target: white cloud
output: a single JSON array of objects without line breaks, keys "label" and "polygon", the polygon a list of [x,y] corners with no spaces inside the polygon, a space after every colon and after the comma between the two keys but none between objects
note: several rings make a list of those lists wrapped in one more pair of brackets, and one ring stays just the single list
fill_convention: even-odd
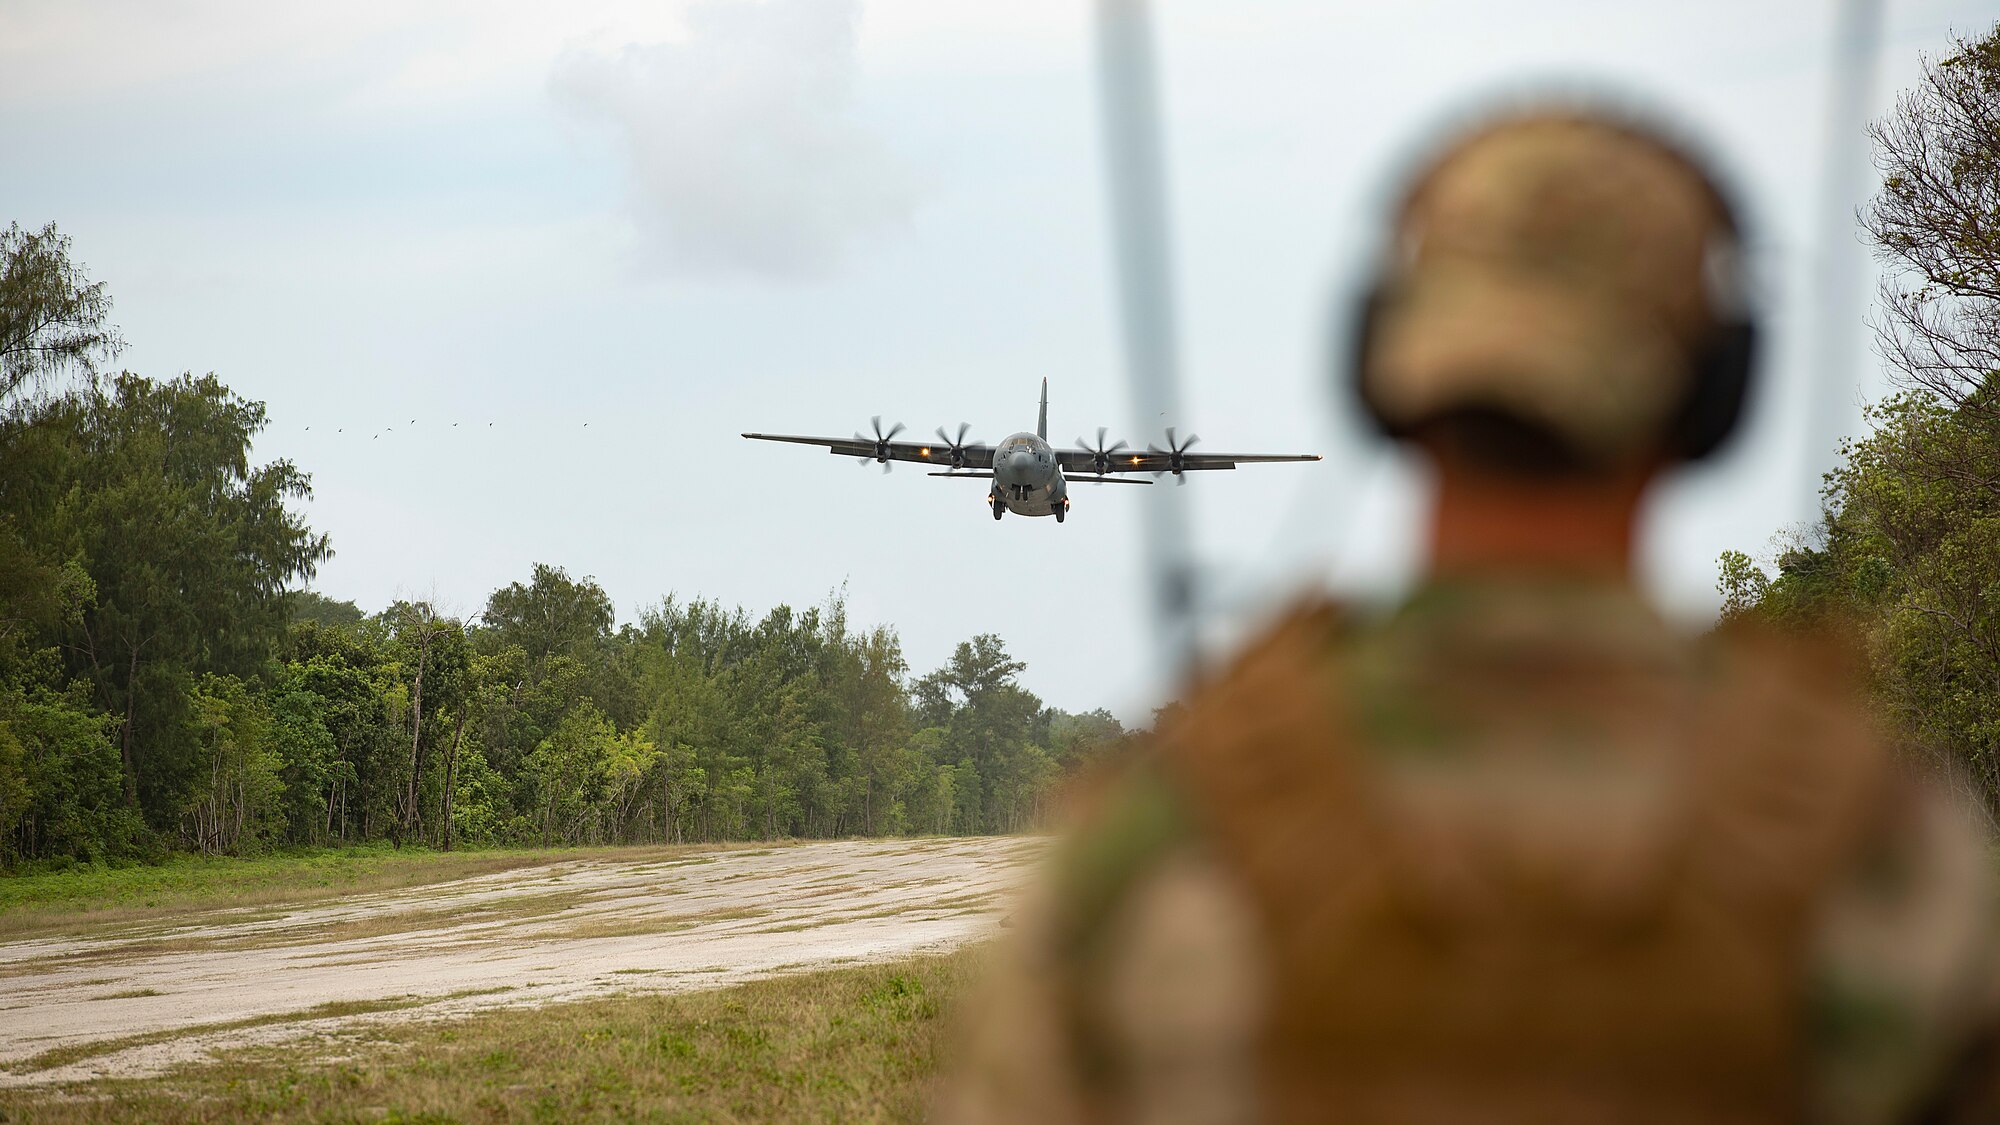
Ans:
[{"label": "white cloud", "polygon": [[903,226],[916,198],[907,172],[874,135],[853,119],[857,8],[853,0],[740,0],[706,3],[686,11],[684,40],[601,50],[571,49],[556,62],[550,84],[558,102],[582,116],[614,124],[630,159],[631,205],[651,262],[676,272],[802,277],[829,274],[855,246]]}]

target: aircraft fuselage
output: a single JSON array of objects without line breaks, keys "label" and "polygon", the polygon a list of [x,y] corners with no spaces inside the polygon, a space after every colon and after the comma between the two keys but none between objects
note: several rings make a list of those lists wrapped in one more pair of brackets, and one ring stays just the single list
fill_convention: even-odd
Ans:
[{"label": "aircraft fuselage", "polygon": [[1033,433],[1021,432],[1007,437],[995,449],[993,463],[993,485],[990,501],[1016,514],[1026,516],[1050,516],[1066,510],[1068,503],[1067,484],[1053,449],[1047,440]]}]

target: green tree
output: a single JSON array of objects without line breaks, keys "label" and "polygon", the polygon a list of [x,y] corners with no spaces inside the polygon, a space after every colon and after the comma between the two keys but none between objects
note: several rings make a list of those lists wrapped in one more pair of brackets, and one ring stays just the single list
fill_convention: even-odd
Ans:
[{"label": "green tree", "polygon": [[538,679],[551,658],[566,657],[587,668],[595,667],[607,646],[616,615],[608,594],[592,579],[572,580],[564,569],[536,562],[529,584],[513,583],[490,595],[482,619],[493,646],[516,645],[526,654],[530,679]]},{"label": "green tree", "polygon": [[1858,627],[1867,642],[1882,703],[1909,743],[1945,765],[1947,777],[1968,778],[1993,808],[2000,805],[2000,539],[2000,27],[1977,39],[1960,37],[1942,58],[1925,59],[1922,78],[1871,131],[1884,186],[1862,215],[1862,225],[1889,270],[1879,303],[1877,342],[1905,389],[1868,410],[1869,433],[1843,447],[1841,466],[1828,476],[1822,522],[1784,545],[1769,577],[1737,551],[1723,555],[1721,584],[1727,617],[1749,613],[1786,627],[1818,627],[1832,619]]},{"label": "green tree", "polygon": [[429,603],[397,602],[383,616],[399,661],[400,676],[407,687],[407,755],[402,773],[402,791],[397,804],[397,844],[407,838],[422,839],[425,832],[424,806],[435,803],[440,809],[441,835],[449,826],[450,781],[432,777],[426,788],[426,768],[429,763],[454,761],[468,715],[467,700],[473,689],[470,679],[471,652],[461,623],[438,613]]},{"label": "green tree", "polygon": [[92,598],[59,635],[69,671],[92,684],[98,705],[116,717],[127,795],[161,831],[176,825],[194,778],[195,749],[180,736],[199,674],[254,674],[275,650],[289,619],[287,584],[310,576],[328,553],[326,538],[311,531],[289,505],[310,495],[307,477],[286,460],[253,467],[249,458],[250,443],[266,422],[263,406],[237,398],[211,376],[160,383],[125,375],[46,405],[15,447],[32,446],[37,473],[8,481],[0,497],[21,528],[50,555],[75,559],[88,575]]},{"label": "green tree", "polygon": [[185,801],[181,825],[184,840],[204,854],[244,854],[260,850],[283,830],[281,762],[270,746],[270,716],[260,700],[235,677],[203,676],[195,685],[187,720],[197,752],[196,769],[197,783]]},{"label": "green tree", "polygon": [[[1882,188],[1861,214],[1862,225],[1886,267],[1876,326],[1881,351],[1909,387],[1956,408],[1989,417],[2000,413],[2000,404],[1986,391],[2000,365],[2000,27],[1978,38],[1958,37],[1943,56],[1924,58],[1921,81],[1898,97],[1894,110],[1870,128]],[[1939,462],[1932,470],[1949,473],[1951,466]]]},{"label": "green tree", "polygon": [[593,705],[585,702],[566,714],[549,737],[543,740],[528,757],[526,765],[533,775],[540,803],[539,828],[541,841],[545,846],[560,841],[574,844],[590,824],[594,807],[605,795],[610,763],[618,747],[618,733]]},{"label": "green tree", "polygon": [[1716,588],[1722,596],[1721,616],[1725,620],[1736,618],[1755,609],[1768,593],[1770,579],[1745,552],[1731,549],[1723,552],[1719,559],[1719,575]]},{"label": "green tree", "polygon": [[108,716],[90,709],[85,691],[59,691],[37,683],[15,683],[0,692],[0,819],[5,826],[4,855],[7,861],[64,857],[102,861],[132,855],[142,842],[143,829],[136,815],[122,804],[118,752],[110,733],[114,722]]},{"label": "green tree", "polygon": [[104,283],[88,281],[84,268],[71,259],[71,241],[51,223],[31,232],[12,221],[0,236],[0,407],[7,407],[67,369],[91,376],[121,350],[123,344],[118,331],[107,323],[111,304]]},{"label": "green tree", "polygon": [[323,626],[352,628],[359,625],[368,617],[354,602],[333,599],[311,590],[301,590],[292,593],[292,621],[297,622],[310,622]]},{"label": "green tree", "polygon": [[269,747],[278,762],[284,797],[282,816],[289,838],[305,844],[323,844],[331,841],[333,828],[329,814],[330,797],[340,783],[351,783],[356,775],[352,764],[344,760],[334,737],[324,720],[335,710],[329,701],[301,686],[303,671],[292,666],[280,669],[277,684],[264,695],[269,717]]}]

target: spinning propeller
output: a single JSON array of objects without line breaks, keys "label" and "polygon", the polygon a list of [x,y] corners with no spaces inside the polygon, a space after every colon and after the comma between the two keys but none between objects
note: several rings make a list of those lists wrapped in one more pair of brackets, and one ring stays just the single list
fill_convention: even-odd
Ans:
[{"label": "spinning propeller", "polygon": [[1123,439],[1107,448],[1105,444],[1108,428],[1100,427],[1097,432],[1097,438],[1094,446],[1078,438],[1077,445],[1091,454],[1092,470],[1101,476],[1111,469],[1113,455],[1129,446]]},{"label": "spinning propeller", "polygon": [[[874,452],[872,459],[883,465],[885,474],[892,470],[890,442],[906,428],[901,422],[897,423],[884,434],[881,416],[877,415],[870,418],[874,436],[873,444]],[[856,431],[855,442],[867,443],[869,439]],[[865,464],[871,457],[857,458],[857,464]]]},{"label": "spinning propeller", "polygon": [[955,439],[948,435],[941,426],[935,431],[947,449],[950,467],[954,472],[965,468],[964,442],[970,427],[968,422],[961,422]]},{"label": "spinning propeller", "polygon": [[1177,483],[1185,484],[1186,454],[1199,440],[1198,435],[1190,434],[1184,442],[1177,442],[1174,427],[1168,427],[1165,433],[1168,448],[1162,449],[1149,444],[1148,449],[1149,453],[1166,457],[1170,466],[1168,470],[1177,477]]}]

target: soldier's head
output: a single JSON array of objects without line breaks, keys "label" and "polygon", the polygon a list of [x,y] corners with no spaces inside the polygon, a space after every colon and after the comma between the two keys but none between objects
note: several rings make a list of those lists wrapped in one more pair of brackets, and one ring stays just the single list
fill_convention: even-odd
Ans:
[{"label": "soldier's head", "polygon": [[1363,406],[1386,433],[1485,471],[1538,478],[1627,476],[1709,456],[1735,428],[1749,377],[1755,332],[1746,308],[1737,218],[1712,176],[1664,135],[1618,115],[1567,106],[1512,112],[1460,136],[1421,166],[1394,214],[1378,277],[1361,303],[1352,372]]}]

